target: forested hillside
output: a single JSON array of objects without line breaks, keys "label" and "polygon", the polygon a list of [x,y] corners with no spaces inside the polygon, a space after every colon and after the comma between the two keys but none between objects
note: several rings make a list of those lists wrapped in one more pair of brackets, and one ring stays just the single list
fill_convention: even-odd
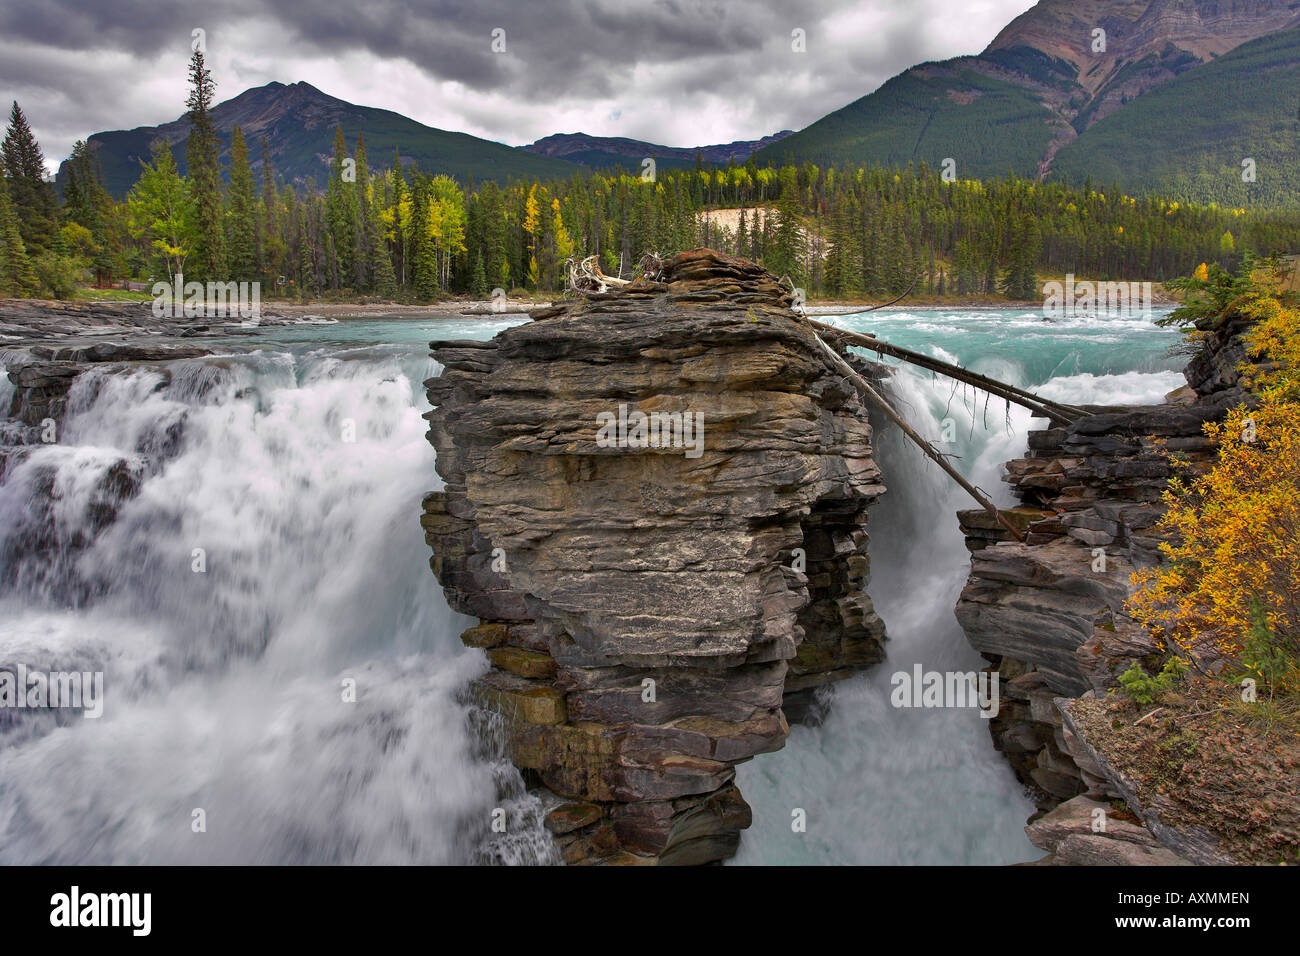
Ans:
[{"label": "forested hillside", "polygon": [[[628,275],[645,252],[671,253],[703,244],[749,257],[805,286],[812,295],[879,296],[904,292],[916,277],[924,294],[1040,297],[1039,275],[1072,273],[1090,279],[1164,279],[1188,273],[1203,261],[1234,268],[1244,255],[1300,251],[1300,212],[1193,205],[1160,198],[1134,199],[1112,185],[1045,183],[1012,175],[984,180],[950,177],[924,162],[899,168],[760,164],[753,157],[738,167],[661,170],[654,179],[618,172],[481,182],[468,191],[444,166],[410,163],[399,145],[390,158],[373,153],[369,132],[335,127],[325,185],[286,183],[266,145],[231,127],[227,181],[219,174],[220,137],[213,120],[211,75],[197,52],[192,64],[187,169],[183,175],[165,138],[154,141],[150,160],[122,202],[105,189],[94,151],[82,141],[68,162],[62,208],[52,185],[41,180],[41,151],[17,105],[4,143],[7,199],[0,203],[0,289],[19,294],[69,294],[78,278],[144,278],[184,272],[192,280],[261,280],[269,294],[397,297],[425,301],[451,291],[484,295],[494,287],[550,292],[562,289],[566,259],[597,254],[606,273]],[[740,208],[735,228],[717,227],[709,211]]]},{"label": "forested hillside", "polygon": [[826,164],[900,166],[921,160],[937,168],[947,158],[953,158],[960,176],[983,179],[1013,171],[1022,176],[1036,176],[1040,159],[1053,137],[1052,114],[1031,93],[1013,84],[970,69],[962,60],[945,64],[927,64],[893,78],[875,92],[819,120],[803,130],[756,153],[760,163],[812,162]]},{"label": "forested hillside", "polygon": [[[1101,120],[1076,141],[1059,150],[1054,161],[1055,175],[1077,183],[1090,174],[1096,181],[1117,182],[1130,193],[1156,192],[1185,200],[1194,198],[1231,206],[1295,204],[1300,189],[1300,28],[1254,40],[1161,86]],[[1253,171],[1242,167],[1246,159],[1254,160]]]},{"label": "forested hillside", "polygon": [[[1132,195],[1167,195],[1181,200],[1242,206],[1287,203],[1297,194],[1297,41],[1300,5],[1284,0],[1229,5],[1208,0],[1043,0],[1009,24],[981,54],[914,66],[870,93],[757,153],[759,163],[894,165],[923,161],[934,167],[951,158],[961,177],[987,179],[1012,171],[1021,176],[1113,183]],[[1269,177],[1243,184],[1241,162],[1246,157],[1268,165]]]}]

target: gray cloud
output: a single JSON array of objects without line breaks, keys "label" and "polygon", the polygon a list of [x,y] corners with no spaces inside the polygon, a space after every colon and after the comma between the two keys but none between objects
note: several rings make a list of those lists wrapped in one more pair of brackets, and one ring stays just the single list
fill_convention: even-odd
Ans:
[{"label": "gray cloud", "polygon": [[[183,111],[191,28],[203,26],[221,99],[275,79],[288,83],[304,80],[342,99],[398,111],[428,124],[520,145],[556,131],[628,136],[675,145],[703,145],[801,127],[866,93],[915,62],[977,52],[1011,19],[1033,4],[1028,0],[638,0],[471,0],[376,0],[337,2],[314,0],[217,0],[180,7],[149,0],[0,0],[0,97],[21,101],[52,163],[66,155],[73,141],[98,130],[169,122]],[[493,28],[505,29],[506,54],[494,54],[490,47]],[[791,30],[806,31],[807,53],[791,51]]]}]

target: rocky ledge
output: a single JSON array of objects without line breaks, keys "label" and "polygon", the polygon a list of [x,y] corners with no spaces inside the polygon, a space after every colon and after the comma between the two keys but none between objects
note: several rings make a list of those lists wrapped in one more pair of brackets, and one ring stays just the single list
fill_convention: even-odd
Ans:
[{"label": "rocky ledge", "polygon": [[254,334],[257,327],[291,324],[301,321],[271,308],[260,308],[258,320],[245,320],[236,313],[228,317],[158,317],[154,315],[152,301],[67,301],[16,299],[0,299],[0,346],[16,346],[66,339],[72,337],[124,336],[133,338],[163,336],[184,338]]},{"label": "rocky ledge", "polygon": [[[1096,407],[1072,425],[1029,432],[1027,456],[1006,463],[1004,476],[1022,505],[1005,512],[1026,535],[1017,543],[981,510],[958,513],[972,558],[969,578],[955,612],[972,646],[990,660],[1000,679],[1001,710],[989,724],[996,745],[1037,797],[1041,814],[1027,829],[1035,844],[1049,851],[1048,863],[1169,863],[1171,859],[1208,862],[1209,853],[1191,853],[1145,828],[1150,809],[1132,804],[1133,787],[1107,767],[1067,716],[1070,698],[1105,695],[1119,686],[1118,676],[1136,660],[1151,664],[1159,657],[1153,638],[1124,613],[1133,570],[1161,561],[1156,523],[1163,511],[1161,496],[1174,469],[1191,476],[1209,468],[1216,452],[1202,427],[1249,397],[1241,388],[1238,367],[1246,356],[1239,322],[1208,335],[1185,371],[1189,386],[1173,392],[1162,406]],[[1097,801],[1129,802],[1131,823],[1108,835],[1078,824]]]},{"label": "rocky ledge", "polygon": [[[733,782],[737,763],[782,747],[789,728],[782,708],[801,710],[812,690],[883,659],[884,627],[868,600],[867,511],[884,488],[872,455],[870,425],[853,389],[831,369],[780,283],[750,262],[697,249],[667,259],[658,273],[619,290],[532,313],[535,320],[499,333],[492,341],[432,342],[443,374],[428,381],[430,435],[445,488],[425,497],[422,523],[433,554],[431,565],[453,608],[481,619],[462,639],[486,650],[492,666],[473,691],[504,716],[506,744],[514,763],[561,800],[546,818],[566,862],[697,864],[721,861],[734,853],[751,812]],[[694,422],[696,431],[680,444],[639,442],[634,422],[658,412],[658,423]],[[611,418],[629,422],[625,442],[612,424]]]}]

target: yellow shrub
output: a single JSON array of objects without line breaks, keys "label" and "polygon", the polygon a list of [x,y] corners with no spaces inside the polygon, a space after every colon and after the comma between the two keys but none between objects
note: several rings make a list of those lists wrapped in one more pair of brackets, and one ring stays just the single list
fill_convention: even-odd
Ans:
[{"label": "yellow shrub", "polygon": [[1219,444],[1218,458],[1209,472],[1188,482],[1174,480],[1163,498],[1168,510],[1159,526],[1173,534],[1172,542],[1161,546],[1168,563],[1135,573],[1133,581],[1140,586],[1128,604],[1131,615],[1157,633],[1187,650],[1210,637],[1223,652],[1238,659],[1261,619],[1266,623],[1274,646],[1294,662],[1300,653],[1300,312],[1279,299],[1274,285],[1238,303],[1237,311],[1258,321],[1246,339],[1249,352],[1266,363],[1247,377],[1262,403],[1253,409],[1240,405],[1221,422],[1206,425],[1206,433]]}]

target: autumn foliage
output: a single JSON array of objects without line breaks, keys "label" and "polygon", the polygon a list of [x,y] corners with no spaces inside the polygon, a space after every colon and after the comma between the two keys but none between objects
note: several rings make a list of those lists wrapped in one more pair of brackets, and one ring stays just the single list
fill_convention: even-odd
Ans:
[{"label": "autumn foliage", "polygon": [[1218,458],[1207,473],[1188,479],[1174,479],[1163,498],[1168,509],[1160,525],[1172,538],[1161,547],[1166,563],[1134,574],[1138,589],[1129,602],[1129,613],[1161,637],[1186,650],[1204,650],[1208,642],[1247,671],[1265,674],[1270,682],[1295,688],[1300,658],[1300,313],[1293,296],[1282,293],[1276,266],[1252,264],[1233,278],[1212,270],[1184,281],[1188,302],[1198,302],[1200,309],[1184,307],[1185,318],[1204,334],[1232,315],[1256,320],[1245,339],[1252,363],[1243,371],[1257,402],[1232,409],[1223,421],[1206,425],[1206,432],[1219,446]]}]

